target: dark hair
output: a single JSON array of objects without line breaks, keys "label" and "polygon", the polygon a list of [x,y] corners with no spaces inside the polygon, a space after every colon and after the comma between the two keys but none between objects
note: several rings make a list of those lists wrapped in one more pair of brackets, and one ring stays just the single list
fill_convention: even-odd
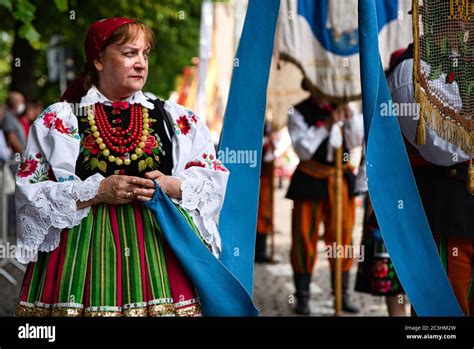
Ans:
[{"label": "dark hair", "polygon": [[18,97],[23,97],[23,96],[20,92],[16,91],[10,91],[7,96],[6,103],[6,104],[8,108],[13,108],[15,103],[15,99]]},{"label": "dark hair", "polygon": [[[152,49],[155,44],[155,36],[152,30],[146,25],[142,23],[138,22],[133,22],[122,25],[113,32],[104,46],[101,52],[101,55],[110,44],[116,44],[120,45],[126,43],[124,42],[133,41],[142,33],[144,33],[145,37],[149,44]],[[98,73],[92,61],[89,65],[86,63],[83,75],[84,75],[84,87],[86,91],[90,89],[93,85],[97,85],[98,81]]]}]

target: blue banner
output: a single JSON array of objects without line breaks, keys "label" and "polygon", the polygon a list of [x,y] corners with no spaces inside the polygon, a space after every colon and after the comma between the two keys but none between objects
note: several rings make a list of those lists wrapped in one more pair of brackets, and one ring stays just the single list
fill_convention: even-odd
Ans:
[{"label": "blue banner", "polygon": [[253,289],[254,248],[255,244],[261,157],[266,102],[267,88],[273,48],[276,24],[279,12],[280,0],[251,0],[245,22],[244,29],[236,56],[232,79],[221,138],[220,150],[236,152],[243,151],[254,152],[257,156],[257,166],[252,167],[252,163],[242,164],[224,162],[230,173],[225,202],[220,217],[220,231],[223,241],[223,249],[221,260],[242,283],[246,290],[251,296]]},{"label": "blue banner", "polygon": [[[298,0],[298,14],[306,19],[314,35],[326,50],[338,55],[344,56],[348,56],[359,52],[358,28],[355,28],[348,32],[344,32],[336,35],[333,28],[328,25],[328,2],[333,0]],[[398,0],[378,0],[376,5],[378,30],[379,31],[388,23],[393,20],[397,19],[398,13]],[[343,6],[346,5],[342,2],[336,6]]]},{"label": "blue banner", "polygon": [[376,0],[359,0],[359,12],[360,63],[361,71],[363,108],[367,153],[367,172],[370,197],[382,235],[398,276],[406,293],[418,316],[459,316],[463,315],[441,262],[418,192],[396,116],[381,116],[381,106],[391,104],[391,98],[380,60],[378,44],[378,32]]}]

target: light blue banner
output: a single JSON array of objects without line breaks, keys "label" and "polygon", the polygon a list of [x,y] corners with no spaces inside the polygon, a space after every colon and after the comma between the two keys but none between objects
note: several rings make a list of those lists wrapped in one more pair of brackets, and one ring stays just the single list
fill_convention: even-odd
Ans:
[{"label": "light blue banner", "polygon": [[221,152],[253,152],[257,160],[256,165],[251,163],[230,163],[222,159],[230,173],[225,202],[220,217],[220,231],[223,241],[223,251],[221,260],[242,283],[246,290],[251,296],[253,285],[254,251],[255,244],[260,171],[267,89],[276,25],[280,4],[280,0],[250,0],[243,32],[237,52],[225,117],[220,146]]},{"label": "light blue banner", "polygon": [[367,169],[369,192],[379,226],[395,269],[405,291],[418,316],[463,316],[441,262],[418,192],[396,116],[381,116],[381,106],[392,101],[379,57],[376,0],[359,0],[359,24],[360,58],[364,121],[367,149]]}]

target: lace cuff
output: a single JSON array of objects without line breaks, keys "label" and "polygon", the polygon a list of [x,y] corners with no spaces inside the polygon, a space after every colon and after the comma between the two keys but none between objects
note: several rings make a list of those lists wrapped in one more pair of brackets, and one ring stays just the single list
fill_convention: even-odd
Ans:
[{"label": "lace cuff", "polygon": [[217,228],[216,217],[222,206],[224,197],[221,193],[222,189],[218,181],[214,180],[211,176],[222,175],[219,173],[204,170],[200,172],[190,170],[179,173],[176,177],[181,181],[182,199],[178,203],[185,209],[190,212],[204,242],[211,248],[214,255],[219,256],[221,251],[221,239]]},{"label": "lace cuff", "polygon": [[210,174],[203,171],[198,173],[193,171],[184,171],[176,176],[181,182],[182,198],[181,203],[182,207],[188,210],[198,210],[203,217],[217,214],[218,213],[223,202],[223,195],[220,194],[221,189],[212,178]]},{"label": "lace cuff", "polygon": [[59,245],[60,233],[64,228],[71,228],[79,224],[89,213],[90,207],[79,210],[77,210],[76,201],[87,201],[92,199],[96,195],[100,182],[104,178],[101,174],[96,174],[83,181],[72,181],[60,183],[54,182],[42,183],[42,188],[37,191],[30,202],[20,206],[17,213],[17,247],[16,256],[19,262],[23,263],[27,263],[31,261],[35,258],[38,251],[49,252],[53,250]]}]

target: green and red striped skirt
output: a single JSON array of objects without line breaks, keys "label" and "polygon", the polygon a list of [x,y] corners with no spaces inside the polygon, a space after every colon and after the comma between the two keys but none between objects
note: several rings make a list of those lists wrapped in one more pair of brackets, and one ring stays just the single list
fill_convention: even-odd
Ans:
[{"label": "green and red striped skirt", "polygon": [[[201,316],[200,304],[194,288],[175,256],[167,245],[160,227],[151,212],[142,205],[134,203],[129,205],[113,205],[101,204],[93,207],[89,215],[78,226],[62,231],[59,246],[50,253],[40,252],[36,261],[28,265],[16,311],[16,316]],[[178,208],[197,234],[197,230],[188,214],[178,207]]]}]

